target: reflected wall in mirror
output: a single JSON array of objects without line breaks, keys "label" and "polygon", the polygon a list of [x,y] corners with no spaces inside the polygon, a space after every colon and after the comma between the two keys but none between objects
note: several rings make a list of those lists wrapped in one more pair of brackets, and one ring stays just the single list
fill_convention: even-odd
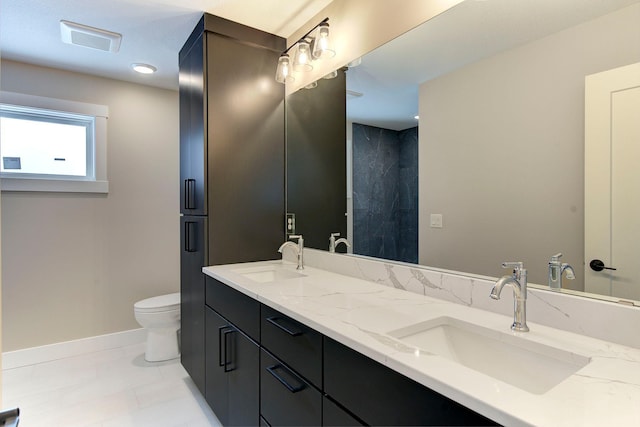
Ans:
[{"label": "reflected wall in mirror", "polygon": [[[413,115],[419,112],[419,177],[418,181],[419,225],[419,264],[487,276],[502,275],[501,261],[525,261],[531,282],[547,286],[550,256],[563,252],[562,261],[574,266],[576,280],[563,279],[563,287],[583,292],[590,259],[585,258],[584,162],[585,156],[585,76],[640,62],[640,5],[638,1],[554,0],[493,0],[481,2],[466,1],[362,58],[362,65],[348,70],[347,92],[363,94],[348,99],[348,122],[397,131],[415,126]],[[603,249],[602,260],[607,264],[615,263],[616,255]],[[354,222],[353,243],[353,253],[359,253],[357,222]],[[605,270],[602,274],[639,284],[639,280],[625,279],[619,270],[613,274]],[[442,215],[442,228],[429,226],[433,215]],[[616,295],[616,284],[602,293]],[[640,301],[640,294],[619,296]],[[640,235],[628,240],[640,243]]]}]

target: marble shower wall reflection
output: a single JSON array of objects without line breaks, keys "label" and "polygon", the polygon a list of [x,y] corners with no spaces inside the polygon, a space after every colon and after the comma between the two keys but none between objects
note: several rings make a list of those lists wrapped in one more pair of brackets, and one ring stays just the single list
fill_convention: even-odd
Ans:
[{"label": "marble shower wall reflection", "polygon": [[353,252],[357,254],[412,263],[418,263],[418,127],[398,131],[354,123],[352,136],[353,146]]}]

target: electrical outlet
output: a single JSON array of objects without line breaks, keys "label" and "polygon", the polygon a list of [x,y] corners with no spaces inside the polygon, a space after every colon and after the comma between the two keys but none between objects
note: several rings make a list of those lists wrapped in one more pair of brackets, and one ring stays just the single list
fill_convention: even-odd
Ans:
[{"label": "electrical outlet", "polygon": [[286,216],[286,234],[289,235],[295,234],[295,214],[293,213],[287,213]]}]

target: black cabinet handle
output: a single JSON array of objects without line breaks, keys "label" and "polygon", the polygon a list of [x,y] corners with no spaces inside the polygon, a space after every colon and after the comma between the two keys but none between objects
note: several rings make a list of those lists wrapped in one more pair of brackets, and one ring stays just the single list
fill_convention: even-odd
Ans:
[{"label": "black cabinet handle", "polygon": [[184,183],[184,203],[185,209],[196,209],[195,202],[195,179],[186,179]]},{"label": "black cabinet handle", "polygon": [[195,222],[187,221],[185,223],[185,231],[184,229],[185,237],[185,245],[184,250],[187,252],[197,252],[197,241],[195,232],[196,224]]},{"label": "black cabinet handle", "polygon": [[299,336],[303,334],[303,331],[294,329],[295,328],[290,328],[282,324],[282,318],[278,317],[267,317],[266,320],[281,330],[294,337]]},{"label": "black cabinet handle", "polygon": [[604,270],[604,269],[609,270],[617,270],[616,268],[610,267],[605,266],[604,262],[598,259],[594,259],[589,264],[591,269],[598,272]]},{"label": "black cabinet handle", "polygon": [[234,356],[233,351],[233,343],[230,344],[228,338],[236,331],[233,329],[230,329],[223,331],[224,341],[224,348],[225,346],[224,355],[224,372],[230,372],[236,369],[233,365]]},{"label": "black cabinet handle", "polygon": [[[275,378],[282,384],[292,393],[296,393],[306,388],[305,384],[301,382],[296,386],[293,386],[286,380],[275,371],[279,370],[279,369],[284,371],[288,373],[288,371],[281,365],[274,365],[264,368]],[[289,376],[295,379],[295,376],[291,373],[289,373]]]},{"label": "black cabinet handle", "polygon": [[230,366],[229,357],[229,353],[228,348],[232,346],[228,346],[228,338],[230,334],[235,331],[231,327],[227,326],[223,326],[218,328],[218,332],[219,366],[224,368],[224,372],[229,372],[234,369],[227,368]]}]

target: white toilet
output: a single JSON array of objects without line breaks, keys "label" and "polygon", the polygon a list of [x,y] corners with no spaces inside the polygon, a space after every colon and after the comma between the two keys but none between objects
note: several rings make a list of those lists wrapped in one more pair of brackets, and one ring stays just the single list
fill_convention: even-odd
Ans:
[{"label": "white toilet", "polygon": [[134,311],[135,317],[138,323],[147,330],[145,356],[145,360],[151,362],[165,361],[179,357],[180,353],[178,338],[178,331],[180,327],[180,293],[173,293],[154,297],[142,300],[134,304]]}]

